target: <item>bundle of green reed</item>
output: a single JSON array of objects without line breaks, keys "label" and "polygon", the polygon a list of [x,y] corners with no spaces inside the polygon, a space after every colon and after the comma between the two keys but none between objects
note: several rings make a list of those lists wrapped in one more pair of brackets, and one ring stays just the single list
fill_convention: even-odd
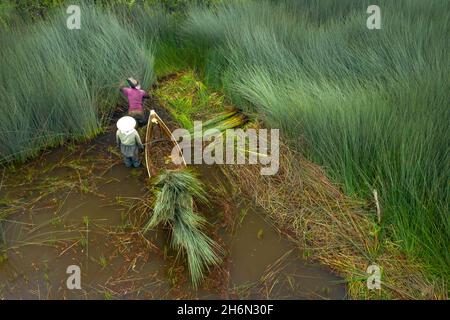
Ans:
[{"label": "bundle of green reed", "polygon": [[156,197],[154,205],[153,213],[143,230],[145,232],[161,223],[170,225],[172,229],[172,248],[183,251],[187,256],[187,261],[192,283],[196,288],[210,266],[218,265],[220,261],[218,254],[220,250],[219,246],[203,232],[206,222],[203,217],[193,211],[194,198],[200,202],[207,203],[205,192],[201,183],[193,172],[185,169],[174,171],[166,171],[158,176],[155,181]]}]

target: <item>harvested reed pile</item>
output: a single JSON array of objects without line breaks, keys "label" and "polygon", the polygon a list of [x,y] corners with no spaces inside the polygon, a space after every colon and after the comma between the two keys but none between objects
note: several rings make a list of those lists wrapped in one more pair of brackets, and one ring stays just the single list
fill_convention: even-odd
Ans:
[{"label": "harvested reed pile", "polygon": [[[228,129],[232,129],[243,126],[247,121],[247,117],[239,110],[235,108],[230,109],[210,116],[210,118],[202,123],[202,128],[204,131],[212,129],[222,132],[224,132]],[[190,133],[195,132],[191,128]]]},{"label": "harvested reed pile", "polygon": [[144,227],[143,232],[153,228],[160,224],[166,225],[170,225],[172,232],[172,247],[183,252],[187,257],[188,266],[192,282],[195,288],[196,288],[204,276],[205,270],[209,270],[209,266],[214,266],[219,264],[220,260],[217,254],[220,250],[217,244],[203,232],[206,221],[203,217],[194,212],[193,203],[194,198],[198,201],[207,202],[206,195],[201,183],[192,172],[185,170],[178,170],[176,171],[167,171],[159,175],[154,182],[155,192],[156,197],[154,202],[153,211],[148,221]]}]

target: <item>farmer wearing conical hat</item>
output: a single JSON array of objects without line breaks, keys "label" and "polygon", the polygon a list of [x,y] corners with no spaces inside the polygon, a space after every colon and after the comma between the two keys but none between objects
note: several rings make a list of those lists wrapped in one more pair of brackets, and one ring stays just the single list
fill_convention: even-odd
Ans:
[{"label": "farmer wearing conical hat", "polygon": [[135,128],[136,124],[136,120],[132,117],[128,116],[124,116],[118,120],[117,125],[116,140],[117,144],[120,149],[124,159],[125,166],[130,167],[132,166],[136,168],[140,166],[139,154],[139,150],[143,150],[144,148],[139,135]]},{"label": "farmer wearing conical hat", "polygon": [[128,115],[136,119],[140,125],[145,124],[145,118],[143,106],[143,99],[149,98],[149,95],[143,90],[141,88],[138,81],[133,78],[128,78],[127,81],[129,87],[122,87],[121,90],[123,94],[127,97],[129,105]]}]

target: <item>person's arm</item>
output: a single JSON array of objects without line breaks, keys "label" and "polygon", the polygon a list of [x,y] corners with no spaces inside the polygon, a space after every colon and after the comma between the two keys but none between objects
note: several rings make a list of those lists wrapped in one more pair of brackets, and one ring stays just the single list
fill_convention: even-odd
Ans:
[{"label": "person's arm", "polygon": [[150,98],[149,94],[148,93],[144,91],[143,99],[147,99]]},{"label": "person's arm", "polygon": [[116,134],[116,143],[118,147],[119,149],[120,147],[121,142],[119,136],[119,132],[117,129]]},{"label": "person's arm", "polygon": [[135,141],[141,151],[142,149],[143,151],[144,147],[142,143],[138,132],[136,130],[135,137]]}]

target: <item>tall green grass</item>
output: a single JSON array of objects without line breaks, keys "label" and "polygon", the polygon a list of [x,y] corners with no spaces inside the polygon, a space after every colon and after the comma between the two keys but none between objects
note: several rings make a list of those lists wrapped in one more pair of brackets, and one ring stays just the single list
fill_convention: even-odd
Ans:
[{"label": "tall green grass", "polygon": [[450,3],[446,1],[378,1],[382,14],[382,30],[368,30],[366,25],[368,1],[350,0],[288,1],[234,1],[212,8],[195,7],[190,11],[184,27],[185,36],[203,47],[209,47],[206,74],[212,83],[222,85],[235,100],[247,105],[248,111],[260,115],[269,126],[281,129],[284,136],[292,146],[304,151],[311,159],[325,166],[329,175],[342,184],[347,194],[372,199],[372,190],[377,189],[382,201],[383,231],[394,239],[412,257],[421,258],[432,273],[450,279],[450,241],[449,192],[450,162],[449,152],[450,94],[450,66],[448,62],[450,21]]},{"label": "tall green grass", "polygon": [[185,17],[185,12],[188,2],[196,2],[208,4],[216,0],[187,0],[183,2],[179,2],[180,5],[175,12],[171,12],[173,8],[168,1],[157,1],[129,6],[124,6],[116,3],[108,6],[116,15],[122,23],[132,28],[138,34],[142,36],[145,40],[153,43],[155,59],[155,65],[154,67],[156,76],[164,76],[170,73],[196,68],[198,70],[203,69],[204,65],[206,48],[200,46],[184,37],[180,37],[180,28],[183,24]]},{"label": "tall green grass", "polygon": [[115,109],[120,97],[119,87],[123,80],[130,76],[140,79],[144,88],[148,87],[154,79],[152,45],[132,28],[122,23],[117,16],[107,9],[88,5],[81,5],[81,30],[69,30],[66,26],[67,14],[63,8],[54,11],[47,20],[18,27],[8,32],[0,32],[1,45],[0,52],[0,105],[2,109],[0,116],[0,161],[23,160],[34,155],[45,146],[59,144],[68,139],[81,139],[93,137],[109,119],[111,112]]}]

